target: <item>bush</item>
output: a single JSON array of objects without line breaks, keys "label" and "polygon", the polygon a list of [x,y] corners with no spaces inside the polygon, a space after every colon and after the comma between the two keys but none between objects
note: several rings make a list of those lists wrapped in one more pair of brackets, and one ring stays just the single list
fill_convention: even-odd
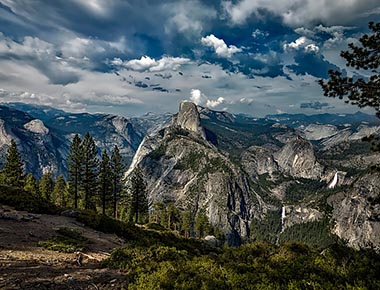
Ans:
[{"label": "bush", "polygon": [[11,206],[18,210],[22,210],[27,211],[33,213],[56,214],[60,211],[58,207],[51,203],[41,198],[35,196],[30,193],[19,188],[4,185],[0,185],[0,204]]},{"label": "bush", "polygon": [[71,253],[79,251],[84,251],[88,242],[87,238],[83,237],[79,231],[73,229],[67,228],[61,228],[57,230],[58,237],[57,235],[45,241],[39,241],[38,245],[47,249],[67,253]]}]

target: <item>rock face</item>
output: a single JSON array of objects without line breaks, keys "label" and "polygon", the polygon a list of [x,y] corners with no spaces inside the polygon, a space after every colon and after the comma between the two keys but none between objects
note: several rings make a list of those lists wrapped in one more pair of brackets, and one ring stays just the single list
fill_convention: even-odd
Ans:
[{"label": "rock face", "polygon": [[279,168],[273,156],[273,151],[269,149],[257,146],[252,146],[246,151],[242,155],[242,163],[246,171],[251,177],[255,178],[259,175],[268,173],[271,175],[279,170]]},{"label": "rock face", "polygon": [[321,177],[323,169],[321,165],[317,162],[312,144],[308,141],[300,137],[297,137],[293,139],[277,152],[275,153],[274,157],[278,165],[282,171],[295,177],[298,177],[310,179],[317,179]]},{"label": "rock face", "polygon": [[205,131],[201,124],[200,117],[197,107],[194,103],[190,102],[181,102],[179,107],[179,111],[177,116],[174,118],[173,123],[174,126],[178,126],[183,129],[188,131],[193,132],[201,137],[201,138],[206,139],[206,136]]},{"label": "rock face", "polygon": [[227,240],[230,245],[239,245],[242,238],[249,237],[249,220],[261,204],[254,204],[251,196],[248,178],[242,171],[205,139],[204,130],[200,123],[198,112],[195,105],[187,102],[181,104],[180,111],[171,126],[152,136],[146,137],[140,146],[127,173],[130,174],[138,165],[144,174],[149,195],[150,206],[159,200],[167,203],[172,202],[181,210],[189,210],[194,218],[199,213],[204,211],[212,225],[218,228],[226,234]]},{"label": "rock face", "polygon": [[35,119],[25,124],[24,127],[26,129],[33,133],[44,135],[46,135],[49,133],[49,129],[46,127],[42,121],[38,119]]},{"label": "rock face", "polygon": [[332,218],[334,222],[333,232],[338,236],[347,242],[349,246],[356,248],[372,248],[378,251],[380,250],[380,173],[371,173],[363,176],[354,184],[352,189],[340,192],[330,197],[328,201],[333,208]]},{"label": "rock face", "polygon": [[[73,136],[77,133],[82,137],[88,132],[92,135],[99,150],[100,151],[104,149],[111,151],[116,144],[119,148],[120,152],[125,162],[129,164],[142,140],[141,134],[135,130],[130,121],[124,117],[111,115],[95,114],[72,114],[46,107],[41,107],[22,104],[14,104],[14,107],[20,106],[24,109],[31,112],[34,115],[5,106],[0,106],[0,166],[4,163],[7,150],[11,139],[15,140],[26,164],[26,172],[31,172],[37,177],[41,177],[43,173],[49,171],[55,176],[62,174],[66,175],[67,171],[66,164],[66,159]],[[36,115],[40,118],[36,120]]]}]

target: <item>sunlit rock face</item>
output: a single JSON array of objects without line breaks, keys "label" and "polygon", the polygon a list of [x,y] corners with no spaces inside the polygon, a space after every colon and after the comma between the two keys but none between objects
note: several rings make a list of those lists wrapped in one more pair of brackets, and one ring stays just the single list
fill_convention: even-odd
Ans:
[{"label": "sunlit rock face", "polygon": [[193,132],[203,139],[206,139],[205,129],[201,126],[200,116],[197,107],[194,103],[190,102],[181,102],[179,107],[179,111],[173,122],[174,125],[188,131]]},{"label": "sunlit rock face", "polygon": [[323,170],[322,166],[317,162],[316,158],[312,144],[308,141],[300,137],[296,137],[290,141],[282,148],[273,155],[278,165],[282,171],[295,177],[298,177],[312,179],[316,179],[320,178]]},{"label": "sunlit rock face", "polygon": [[378,251],[380,250],[380,172],[363,175],[358,181],[354,183],[352,189],[340,192],[330,197],[328,201],[333,208],[332,219],[334,224],[333,228],[333,232],[338,236],[347,242],[349,246],[356,248],[372,248]]},{"label": "sunlit rock face", "polygon": [[225,233],[229,245],[237,245],[241,243],[241,239],[249,236],[249,219],[254,212],[259,210],[260,204],[253,204],[248,177],[213,145],[206,140],[205,132],[200,122],[199,115],[197,108],[192,102],[181,103],[178,115],[174,117],[172,125],[154,135],[146,137],[140,146],[127,173],[130,174],[137,166],[143,171],[146,182],[151,205],[158,201],[162,201],[167,203],[172,202],[181,210],[189,210],[194,217],[201,211],[205,212],[211,224]]}]

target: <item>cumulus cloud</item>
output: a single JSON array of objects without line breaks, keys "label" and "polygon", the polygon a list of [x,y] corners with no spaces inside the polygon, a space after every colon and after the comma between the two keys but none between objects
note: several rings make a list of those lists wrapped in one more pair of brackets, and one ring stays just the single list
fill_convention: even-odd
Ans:
[{"label": "cumulus cloud", "polygon": [[175,71],[179,70],[182,65],[190,63],[190,59],[186,58],[178,57],[169,57],[165,56],[158,60],[155,59],[148,56],[143,56],[139,59],[134,59],[127,61],[123,61],[119,58],[114,58],[110,63],[116,66],[121,66],[131,70],[138,71],[160,72],[163,71]]},{"label": "cumulus cloud", "polygon": [[286,51],[297,50],[303,50],[306,52],[311,52],[316,53],[319,51],[319,47],[316,44],[312,43],[312,41],[304,36],[300,37],[293,42],[289,43],[285,43],[282,48]]},{"label": "cumulus cloud", "polygon": [[210,108],[214,108],[224,103],[225,103],[225,99],[222,97],[217,98],[219,99],[213,100],[207,100],[206,105],[206,106]]},{"label": "cumulus cloud", "polygon": [[207,102],[207,97],[198,89],[192,89],[190,93],[190,100],[196,104],[197,105],[204,105],[205,102]]},{"label": "cumulus cloud", "polygon": [[203,93],[198,89],[192,89],[190,93],[190,100],[196,104],[196,105],[205,106],[209,108],[213,109],[225,103],[227,103],[226,102],[225,98],[221,97],[218,98],[214,100],[210,99]]},{"label": "cumulus cloud", "polygon": [[323,22],[327,24],[348,23],[360,17],[360,15],[380,6],[378,0],[340,0],[332,1],[324,0],[320,1],[310,0],[301,1],[293,0],[274,0],[270,1],[264,0],[242,0],[238,1],[225,1],[223,6],[233,24],[243,24],[252,15],[259,16],[260,10],[264,9],[282,18],[285,24],[295,27],[302,25],[308,25],[317,22]]},{"label": "cumulus cloud", "polygon": [[209,35],[201,38],[201,43],[206,46],[214,48],[215,52],[218,56],[223,57],[229,58],[234,54],[243,50],[233,45],[231,45],[227,46],[227,45],[223,39],[218,39],[215,35],[211,34]]}]

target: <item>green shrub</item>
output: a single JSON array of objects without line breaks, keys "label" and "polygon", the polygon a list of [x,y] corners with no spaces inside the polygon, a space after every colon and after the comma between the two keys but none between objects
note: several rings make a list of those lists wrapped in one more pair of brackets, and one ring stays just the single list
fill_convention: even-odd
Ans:
[{"label": "green shrub", "polygon": [[71,253],[79,251],[84,251],[88,242],[87,238],[83,237],[81,233],[76,230],[68,228],[61,228],[56,231],[58,235],[51,238],[45,241],[41,241],[37,244],[40,246],[50,250],[68,253]]},{"label": "green shrub", "polygon": [[37,197],[26,191],[22,189],[8,186],[4,185],[0,185],[0,204],[11,206],[18,210],[22,210],[34,213],[55,214],[61,210],[53,204],[39,197]]}]

